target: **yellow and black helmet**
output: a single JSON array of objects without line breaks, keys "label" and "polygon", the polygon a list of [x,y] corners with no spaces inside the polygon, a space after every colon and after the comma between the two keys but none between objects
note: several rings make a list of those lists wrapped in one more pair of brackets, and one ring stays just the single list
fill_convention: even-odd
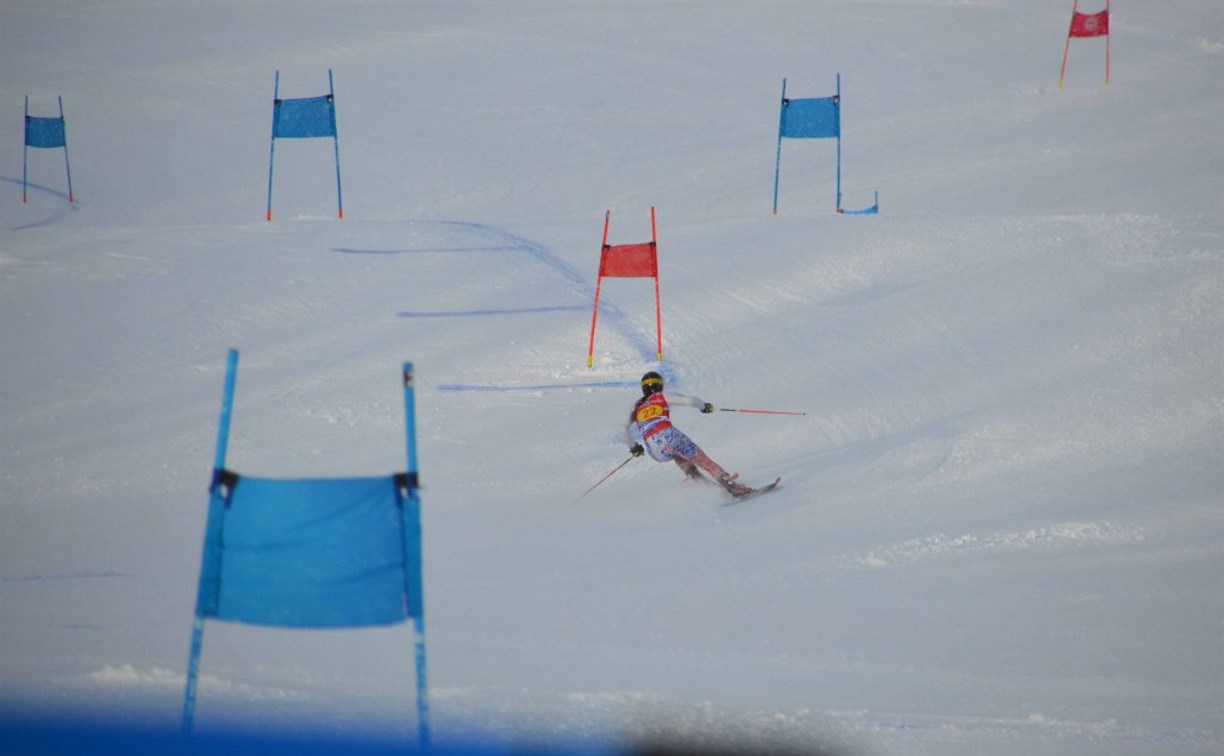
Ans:
[{"label": "yellow and black helmet", "polygon": [[662,392],[664,387],[664,383],[662,375],[655,371],[649,371],[642,376],[640,384],[643,396],[649,396],[653,394]]}]

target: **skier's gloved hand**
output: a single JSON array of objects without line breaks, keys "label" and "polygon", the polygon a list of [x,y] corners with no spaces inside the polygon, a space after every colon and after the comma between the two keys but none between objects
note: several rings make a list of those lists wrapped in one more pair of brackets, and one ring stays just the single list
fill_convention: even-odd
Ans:
[{"label": "skier's gloved hand", "polygon": [[701,412],[707,414],[713,413],[716,407],[707,401],[701,409]]},{"label": "skier's gloved hand", "polygon": [[630,452],[633,457],[641,457],[644,453],[644,448],[640,443],[636,443],[630,448]]}]

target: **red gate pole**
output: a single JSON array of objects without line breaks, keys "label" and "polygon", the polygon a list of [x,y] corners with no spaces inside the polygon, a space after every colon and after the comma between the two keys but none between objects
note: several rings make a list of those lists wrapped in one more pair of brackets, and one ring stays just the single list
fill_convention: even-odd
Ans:
[{"label": "red gate pole", "polygon": [[593,347],[597,318],[599,297],[604,268],[604,256],[607,250],[607,238],[610,219],[610,209],[605,214],[605,224],[601,246],[599,268],[594,297],[594,302],[589,340],[587,360],[587,368],[591,370],[593,363]]},{"label": "red gate pole", "polygon": [[655,217],[655,209],[652,205],[651,210],[652,244],[655,260],[655,274],[654,278],[656,301],[656,325],[657,347],[657,358],[661,363],[662,359],[661,328],[661,308],[659,287],[658,259],[656,226]]},{"label": "red gate pole", "polygon": [[[1107,30],[1106,37],[1105,66],[1105,85],[1108,86],[1109,82],[1110,52],[1110,34]],[[1107,20],[1109,16],[1109,0],[1106,0],[1105,12]]]},{"label": "red gate pole", "polygon": [[1058,88],[1062,89],[1070,42],[1072,29],[1074,25],[1078,4],[1078,0],[1073,0],[1073,10],[1071,24],[1068,31],[1064,49],[1064,55],[1060,72]]}]

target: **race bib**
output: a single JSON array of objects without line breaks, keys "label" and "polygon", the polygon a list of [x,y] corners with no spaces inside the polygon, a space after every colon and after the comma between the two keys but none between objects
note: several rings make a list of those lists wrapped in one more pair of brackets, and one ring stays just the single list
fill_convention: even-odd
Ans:
[{"label": "race bib", "polygon": [[663,415],[663,410],[660,406],[647,405],[638,409],[636,416],[636,420],[639,422],[644,422],[659,416]]}]

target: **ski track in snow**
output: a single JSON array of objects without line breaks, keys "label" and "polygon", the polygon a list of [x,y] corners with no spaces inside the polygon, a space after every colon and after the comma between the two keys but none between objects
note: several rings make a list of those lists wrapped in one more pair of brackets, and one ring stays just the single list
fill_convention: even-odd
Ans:
[{"label": "ski track in snow", "polygon": [[1107,522],[1065,522],[1046,527],[982,535],[966,534],[955,536],[939,534],[879,547],[838,560],[838,566],[846,568],[861,567],[876,569],[895,568],[930,560],[944,560],[971,556],[984,552],[1007,554],[1031,550],[1041,550],[1095,545],[1139,543],[1143,540],[1142,531],[1137,528],[1117,526]]},{"label": "ski track in snow", "polygon": [[[8,230],[12,231],[19,231],[55,225],[61,221],[72,211],[79,207],[81,203],[68,204],[68,193],[56,189],[27,181],[26,186],[28,191],[49,196],[62,201],[49,215],[40,219],[23,223]],[[22,186],[22,181],[0,175],[0,181],[18,187]]]},{"label": "ski track in snow", "polygon": [[[571,291],[589,300],[593,298],[593,282],[543,246],[519,235],[483,223],[456,221],[414,221],[406,224],[410,230],[417,227],[455,228],[461,232],[458,236],[492,237],[490,243],[428,248],[368,249],[336,246],[332,251],[356,255],[452,254],[486,254],[523,253],[563,279]],[[611,329],[632,346],[643,363],[655,360],[654,344],[647,339],[618,306],[605,297],[600,301],[599,322],[606,329]],[[477,309],[442,311],[400,311],[397,316],[407,318],[489,317],[525,314],[590,312],[591,307],[579,305],[540,305],[501,309]],[[478,391],[486,392],[550,391],[577,388],[624,388],[630,384],[622,380],[517,385],[449,383],[440,385],[441,390],[452,392]],[[529,298],[529,292],[524,292],[524,298]]]}]

